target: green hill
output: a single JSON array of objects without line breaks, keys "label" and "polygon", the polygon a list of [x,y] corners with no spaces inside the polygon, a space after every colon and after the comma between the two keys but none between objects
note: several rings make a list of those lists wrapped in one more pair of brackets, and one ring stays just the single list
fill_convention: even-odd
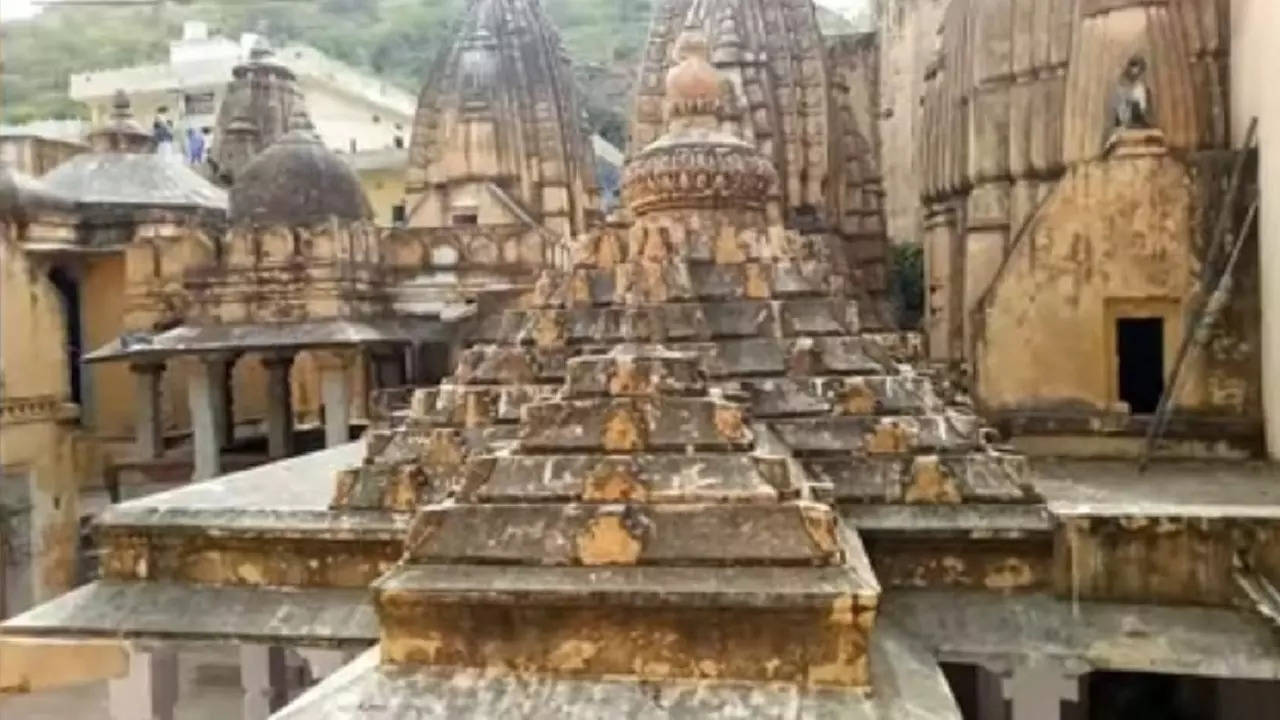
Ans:
[{"label": "green hill", "polygon": [[[68,75],[75,71],[165,61],[169,41],[179,36],[183,20],[200,19],[232,38],[245,31],[265,31],[275,43],[296,42],[310,44],[335,57],[368,70],[406,89],[416,91],[465,0],[298,0],[247,4],[209,1],[144,8],[53,7],[32,19],[0,24],[0,57],[3,61],[3,119],[10,123],[39,118],[80,116],[85,111],[66,97]],[[603,65],[634,57],[644,39],[651,0],[547,0],[546,4],[576,61]]]},{"label": "green hill", "polygon": [[[418,91],[440,46],[450,37],[450,28],[466,0],[264,0],[252,3],[201,0],[183,3],[168,2],[152,7],[52,7],[34,18],[0,25],[0,61],[4,62],[1,89],[4,123],[18,123],[47,117],[84,117],[87,110],[67,97],[68,75],[77,71],[162,62],[167,58],[168,42],[180,36],[183,20],[201,19],[223,34],[234,38],[243,32],[264,32],[276,43],[298,42],[308,44],[412,92]],[[544,5],[562,33],[585,92],[592,127],[616,143],[622,143],[634,69],[645,38],[653,0],[544,0]],[[823,28],[841,30],[848,24],[824,10]]]}]

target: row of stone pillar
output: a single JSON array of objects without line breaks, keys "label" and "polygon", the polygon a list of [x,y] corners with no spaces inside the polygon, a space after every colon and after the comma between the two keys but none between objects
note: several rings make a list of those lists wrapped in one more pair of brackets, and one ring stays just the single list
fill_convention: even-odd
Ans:
[{"label": "row of stone pillar", "polygon": [[[221,453],[233,441],[234,424],[230,376],[235,357],[225,355],[207,355],[199,358],[188,375],[187,391],[193,443],[193,480],[204,480],[222,474]],[[263,354],[261,361],[267,374],[267,401],[266,424],[269,459],[281,459],[292,455],[294,434],[290,374],[296,354],[291,351]],[[131,364],[135,380],[135,456],[139,461],[159,459],[164,451],[161,391],[165,366],[163,362]],[[349,442],[350,409],[349,372],[356,358],[352,352],[325,352],[317,354],[324,414],[326,446],[331,447]]]},{"label": "row of stone pillar", "polygon": [[[131,650],[128,671],[125,676],[111,680],[108,689],[108,706],[111,720],[173,720],[180,695],[179,680],[179,649],[174,645],[158,644],[148,647],[136,647]],[[288,648],[272,645],[243,644],[238,646],[242,699],[242,719],[247,720],[264,720],[290,702],[291,687],[288,678],[286,656]],[[354,658],[354,651],[337,649],[296,647],[292,649],[306,663],[313,683],[323,679]]]}]

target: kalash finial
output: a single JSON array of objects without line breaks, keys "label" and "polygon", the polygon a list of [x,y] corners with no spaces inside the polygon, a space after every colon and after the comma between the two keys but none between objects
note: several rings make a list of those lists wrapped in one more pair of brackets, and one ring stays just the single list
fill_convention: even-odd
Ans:
[{"label": "kalash finial", "polygon": [[260,62],[268,59],[272,57],[274,53],[269,43],[264,36],[259,35],[253,42],[249,50],[249,60],[252,62]]},{"label": "kalash finial", "polygon": [[673,124],[680,122],[687,125],[714,127],[717,123],[717,115],[722,99],[722,85],[720,73],[709,62],[710,48],[705,34],[699,30],[685,30],[676,41],[674,53],[677,63],[667,74],[666,89],[668,121]]},{"label": "kalash finial", "polygon": [[131,102],[128,96],[123,89],[117,89],[113,95],[111,119],[118,121],[125,121],[133,119],[133,114],[131,108]]},{"label": "kalash finial", "polygon": [[289,134],[298,134],[307,136],[312,139],[316,138],[315,128],[304,106],[299,103],[292,111],[288,121],[287,130]]}]

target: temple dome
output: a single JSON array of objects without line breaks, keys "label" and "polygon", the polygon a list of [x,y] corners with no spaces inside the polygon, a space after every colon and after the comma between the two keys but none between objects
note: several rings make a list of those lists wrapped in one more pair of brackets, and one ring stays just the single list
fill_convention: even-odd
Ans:
[{"label": "temple dome", "polygon": [[69,199],[48,187],[40,181],[17,170],[6,163],[0,162],[0,219],[26,220],[43,212],[69,212],[75,207]]},{"label": "temple dome", "polygon": [[134,120],[128,96],[117,90],[113,103],[113,111],[107,122],[93,130],[88,136],[92,151],[74,155],[41,177],[41,181],[49,190],[76,203],[81,213],[105,212],[108,219],[119,211],[175,210],[211,214],[220,221],[225,217],[227,202],[226,193],[208,181],[178,157],[155,152],[156,143],[151,134]]},{"label": "temple dome", "polygon": [[321,143],[305,113],[299,109],[290,119],[289,132],[253,159],[241,172],[230,191],[230,218],[232,223],[249,222],[259,224],[308,225],[335,217],[342,220],[355,221],[369,219],[373,213],[355,172],[340,158]]},{"label": "temple dome", "polygon": [[724,84],[719,73],[708,61],[709,50],[705,37],[698,31],[686,31],[677,42],[676,51],[681,60],[667,74],[667,128],[663,135],[634,155],[624,170],[623,191],[632,213],[637,217],[658,209],[710,206],[762,209],[772,193],[776,192],[778,177],[772,162],[755,147],[736,136],[720,129],[719,116],[724,100]]}]

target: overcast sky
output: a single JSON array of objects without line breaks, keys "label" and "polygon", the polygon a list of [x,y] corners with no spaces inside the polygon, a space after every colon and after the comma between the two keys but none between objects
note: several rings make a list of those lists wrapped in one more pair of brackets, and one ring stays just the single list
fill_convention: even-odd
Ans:
[{"label": "overcast sky", "polygon": [[819,4],[843,13],[854,10],[860,10],[869,4],[870,0],[816,0]]},{"label": "overcast sky", "polygon": [[[28,17],[39,9],[29,0],[0,0],[0,20],[10,20]],[[818,3],[837,11],[844,13],[854,10],[860,10],[868,4],[871,0],[817,0]]]},{"label": "overcast sky", "polygon": [[0,20],[7,20],[24,18],[30,16],[36,10],[30,0],[0,0]]}]

